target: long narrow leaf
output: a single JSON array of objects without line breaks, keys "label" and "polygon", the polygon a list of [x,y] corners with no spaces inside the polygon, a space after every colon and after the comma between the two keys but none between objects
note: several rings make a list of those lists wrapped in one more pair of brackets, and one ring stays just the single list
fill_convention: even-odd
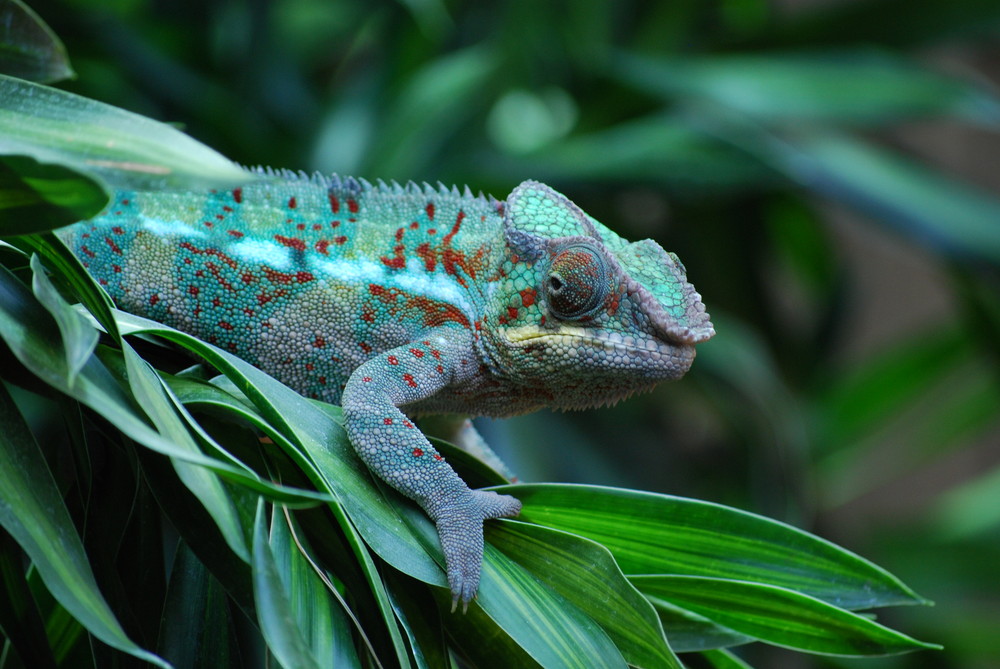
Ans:
[{"label": "long narrow leaf", "polygon": [[161,658],[140,648],[128,638],[98,589],[82,544],[45,461],[24,421],[4,386],[0,384],[0,469],[0,523],[14,538],[31,559],[52,595],[97,638],[115,648],[161,667],[170,667]]},{"label": "long narrow leaf", "polygon": [[729,628],[775,645],[813,653],[849,656],[870,656],[900,653],[937,646],[917,641],[901,633],[889,629],[868,618],[794,591],[765,584],[725,579],[684,576],[638,576],[631,579],[641,590],[703,615]]},{"label": "long narrow leaf", "polygon": [[593,486],[530,484],[507,489],[523,501],[522,519],[588,537],[606,546],[626,574],[677,574],[744,579],[793,589],[849,609],[923,602],[908,588],[883,569],[831,543],[780,522],[716,504],[658,494]]}]

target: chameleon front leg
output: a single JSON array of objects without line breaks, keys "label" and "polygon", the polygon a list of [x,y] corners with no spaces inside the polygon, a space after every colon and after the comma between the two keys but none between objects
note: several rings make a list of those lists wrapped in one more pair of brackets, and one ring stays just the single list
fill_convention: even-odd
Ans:
[{"label": "chameleon front leg", "polygon": [[522,505],[516,498],[487,491],[471,490],[437,452],[414,424],[398,407],[430,397],[451,383],[469,365],[475,364],[470,350],[452,336],[437,334],[420,341],[393,349],[368,360],[354,371],[346,385],[342,398],[346,429],[351,442],[361,458],[372,471],[403,494],[417,502],[436,524],[446,562],[448,582],[455,606],[460,599],[465,607],[478,590],[483,552],[483,523],[485,519],[518,515]]}]

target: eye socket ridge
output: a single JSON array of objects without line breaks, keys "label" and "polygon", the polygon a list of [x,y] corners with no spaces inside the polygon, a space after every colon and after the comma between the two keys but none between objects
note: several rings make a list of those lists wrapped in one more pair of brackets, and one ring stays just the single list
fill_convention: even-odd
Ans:
[{"label": "eye socket ridge", "polygon": [[551,260],[545,283],[545,288],[549,309],[557,317],[563,319],[578,319],[589,315],[602,305],[609,289],[607,277],[606,261],[596,250],[585,244],[571,244],[558,251]]}]

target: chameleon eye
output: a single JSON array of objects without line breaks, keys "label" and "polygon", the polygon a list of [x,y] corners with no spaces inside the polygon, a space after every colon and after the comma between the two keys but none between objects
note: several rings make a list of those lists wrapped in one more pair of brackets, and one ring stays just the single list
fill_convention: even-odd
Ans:
[{"label": "chameleon eye", "polygon": [[583,245],[572,245],[561,250],[553,259],[550,266],[545,288],[548,296],[548,305],[555,316],[565,319],[575,319],[589,314],[602,304],[608,290],[607,274],[604,260],[593,250]]}]

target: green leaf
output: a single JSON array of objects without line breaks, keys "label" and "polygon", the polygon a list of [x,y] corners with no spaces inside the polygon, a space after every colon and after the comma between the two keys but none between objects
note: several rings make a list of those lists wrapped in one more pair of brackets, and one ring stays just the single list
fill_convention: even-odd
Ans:
[{"label": "green leaf", "polygon": [[885,655],[938,647],[918,641],[880,625],[870,619],[792,590],[771,585],[729,579],[683,576],[637,576],[630,579],[642,591],[693,611],[733,630],[775,645],[812,653],[851,656]]},{"label": "green leaf", "polygon": [[33,255],[30,262],[33,275],[33,292],[55,320],[61,335],[65,355],[68,383],[72,385],[76,376],[93,353],[99,338],[98,332],[84,316],[69,306],[51,283],[42,267],[37,255]]},{"label": "green leaf", "polygon": [[47,312],[7,269],[0,266],[0,336],[23,365],[48,384],[92,408],[113,423],[120,430],[141,444],[158,452],[183,461],[203,466],[278,500],[297,501],[327,500],[330,496],[310,491],[289,489],[263,480],[255,473],[244,466],[235,466],[180,447],[149,426],[145,416],[105,365],[95,356],[91,356],[71,384],[61,344],[55,336],[56,326]]},{"label": "green leaf", "polygon": [[767,518],[709,502],[636,491],[581,485],[524,484],[500,489],[515,495],[524,503],[520,519],[584,536],[605,545],[626,574],[673,574],[740,579],[789,588],[848,609],[924,602],[885,570],[829,542],[782,523]]},{"label": "green leaf", "polygon": [[294,616],[292,604],[269,542],[267,523],[265,519],[264,504],[263,499],[258,504],[253,543],[253,576],[256,605],[261,631],[269,648],[280,665],[288,669],[319,669],[316,662]]},{"label": "green leaf", "polygon": [[819,55],[800,54],[740,55],[677,59],[655,59],[622,56],[618,62],[618,73],[624,80],[672,101],[694,102],[707,101],[762,121],[830,122],[863,124],[893,122],[903,118],[936,115],[952,115],[994,124],[1000,122],[1000,100],[985,90],[953,78],[926,71],[909,62],[882,54],[844,52]]},{"label": "green leaf", "polygon": [[4,605],[0,607],[0,636],[5,636],[16,656],[25,666],[43,669],[54,669],[57,665],[42,618],[32,596],[26,576],[22,550],[10,535],[0,527],[0,600]]},{"label": "green leaf", "polygon": [[721,649],[717,649],[703,652],[702,655],[712,669],[752,669],[752,667],[734,654],[728,651]]},{"label": "green leaf", "polygon": [[233,656],[230,635],[230,612],[225,591],[200,562],[185,543],[180,542],[171,568],[169,585],[159,635],[158,652],[176,667],[189,667],[193,669],[213,669],[238,666]]},{"label": "green leaf", "polygon": [[44,83],[48,83],[76,76],[70,66],[65,47],[40,17],[20,0],[0,0],[0,73]]},{"label": "green leaf", "polygon": [[220,154],[172,127],[121,109],[63,91],[0,75],[0,154],[30,156],[40,163],[60,165],[88,175],[97,176],[114,188],[142,190],[229,187],[255,179],[259,176],[238,166]]},{"label": "green leaf", "polygon": [[271,522],[270,546],[277,569],[289,598],[294,625],[302,634],[312,657],[318,667],[328,667],[332,669],[361,666],[352,642],[352,630],[350,622],[317,574],[300,544],[301,532],[288,514],[282,514],[278,507],[274,507]]},{"label": "green leaf", "polygon": [[99,182],[90,177],[58,164],[42,164],[29,156],[0,156],[0,231],[5,235],[18,235],[44,231],[90,218],[98,214],[109,202],[110,196]]},{"label": "green leaf", "polygon": [[682,665],[668,646],[659,620],[651,605],[627,580],[607,549],[574,535],[514,521],[487,525],[487,538],[504,554],[519,564],[601,626],[614,642],[630,665],[645,667],[668,667],[681,669]]},{"label": "green leaf", "polygon": [[754,638],[739,633],[719,625],[701,615],[674,605],[662,599],[646,594],[647,599],[652,603],[658,614],[673,651],[684,653],[736,646],[752,642]]},{"label": "green leaf", "polygon": [[32,561],[49,591],[68,611],[96,637],[108,645],[160,667],[170,667],[161,658],[140,648],[127,637],[99,591],[82,544],[45,460],[28,428],[4,386],[0,384],[0,475],[0,525],[10,533]]}]

